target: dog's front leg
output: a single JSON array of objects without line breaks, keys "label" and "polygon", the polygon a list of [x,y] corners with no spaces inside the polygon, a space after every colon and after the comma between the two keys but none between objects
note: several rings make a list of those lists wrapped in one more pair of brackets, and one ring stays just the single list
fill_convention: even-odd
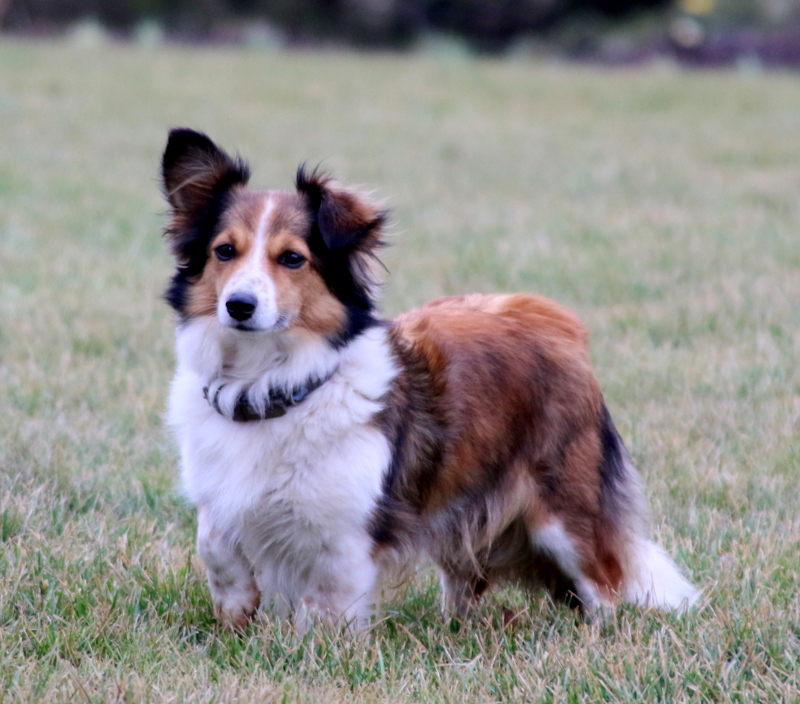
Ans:
[{"label": "dog's front leg", "polygon": [[361,630],[368,627],[374,609],[380,568],[371,555],[371,542],[365,534],[342,539],[341,544],[319,559],[295,612],[295,626],[301,633],[307,629],[311,621],[320,620],[336,627],[344,626],[351,630]]},{"label": "dog's front leg", "polygon": [[253,573],[253,568],[243,553],[233,532],[229,529],[221,529],[214,524],[211,510],[206,506],[200,506],[198,513],[198,525],[197,548],[207,568],[207,576],[216,615],[224,626],[239,629],[244,628],[258,608],[261,597]]},{"label": "dog's front leg", "polygon": [[454,573],[443,568],[440,578],[442,593],[441,609],[444,617],[448,620],[455,617],[464,618],[470,610],[479,604],[481,595],[487,584],[477,576],[469,579]]}]

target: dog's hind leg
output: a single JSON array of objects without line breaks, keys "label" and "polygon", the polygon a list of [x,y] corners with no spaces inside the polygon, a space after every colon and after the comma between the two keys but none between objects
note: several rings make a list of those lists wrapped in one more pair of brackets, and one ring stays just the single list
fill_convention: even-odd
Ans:
[{"label": "dog's hind leg", "polygon": [[[530,530],[530,539],[533,550],[551,559],[573,588],[583,614],[588,615],[599,610],[613,606],[614,602],[614,584],[607,580],[599,580],[597,574],[598,570],[594,569],[594,560],[586,560],[577,540],[569,533],[561,520],[555,519],[545,525]],[[564,582],[563,577],[559,583]]]}]

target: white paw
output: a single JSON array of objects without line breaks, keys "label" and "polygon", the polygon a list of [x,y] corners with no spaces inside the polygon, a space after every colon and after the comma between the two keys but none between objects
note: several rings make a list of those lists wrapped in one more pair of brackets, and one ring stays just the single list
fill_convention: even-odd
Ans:
[{"label": "white paw", "polygon": [[239,630],[244,629],[250,621],[258,609],[260,601],[260,594],[254,584],[239,588],[227,590],[224,594],[214,594],[214,605],[215,615],[223,627]]}]

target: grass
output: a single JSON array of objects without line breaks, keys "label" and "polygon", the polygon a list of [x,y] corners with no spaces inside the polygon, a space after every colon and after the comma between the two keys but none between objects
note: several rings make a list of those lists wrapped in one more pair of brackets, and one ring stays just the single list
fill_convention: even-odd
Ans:
[{"label": "grass", "polygon": [[[412,57],[261,53],[222,49],[79,48],[3,41],[0,50],[0,702],[495,702],[797,702],[800,690],[800,148],[800,86],[791,75],[684,74],[666,67],[610,72],[567,66]],[[390,315],[442,293],[526,290],[551,295],[579,312],[592,332],[593,355],[605,396],[645,479],[654,533],[705,591],[701,607],[683,618],[622,609],[601,624],[580,625],[569,611],[511,590],[497,595],[465,623],[445,624],[437,611],[438,588],[427,570],[391,597],[373,630],[353,638],[318,632],[299,637],[285,624],[263,617],[241,637],[216,628],[200,561],[193,550],[194,514],[174,489],[176,452],[161,423],[172,366],[172,316],[159,298],[171,266],[159,234],[164,206],[158,194],[157,167],[168,126],[192,125],[251,158],[255,186],[288,187],[299,161],[322,162],[349,181],[374,186],[394,209],[394,245],[384,257],[392,273],[383,298]],[[502,603],[526,610],[514,627],[500,627]]]}]

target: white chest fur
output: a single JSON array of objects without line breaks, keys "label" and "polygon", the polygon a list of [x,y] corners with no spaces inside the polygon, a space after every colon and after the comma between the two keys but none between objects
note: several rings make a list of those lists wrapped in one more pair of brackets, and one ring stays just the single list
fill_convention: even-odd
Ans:
[{"label": "white chest fur", "polygon": [[[313,341],[284,341],[274,349],[262,339],[262,367],[254,350],[239,350],[238,362],[231,362],[229,333],[212,322],[195,320],[178,331],[178,368],[170,395],[169,420],[180,443],[183,489],[200,510],[199,548],[210,571],[229,560],[245,560],[264,599],[283,602],[297,611],[301,605],[337,617],[343,614],[360,618],[368,604],[376,569],[371,563],[368,526],[390,459],[390,446],[381,432],[370,423],[397,372],[383,328],[370,329],[338,353]],[[203,397],[203,388],[220,375],[227,376],[236,394],[243,385],[301,382],[314,374],[323,375],[339,365],[333,377],[282,418],[239,424],[220,416]],[[219,594],[215,594],[214,575],[208,576],[219,611]],[[350,611],[348,600],[362,606]]]}]

